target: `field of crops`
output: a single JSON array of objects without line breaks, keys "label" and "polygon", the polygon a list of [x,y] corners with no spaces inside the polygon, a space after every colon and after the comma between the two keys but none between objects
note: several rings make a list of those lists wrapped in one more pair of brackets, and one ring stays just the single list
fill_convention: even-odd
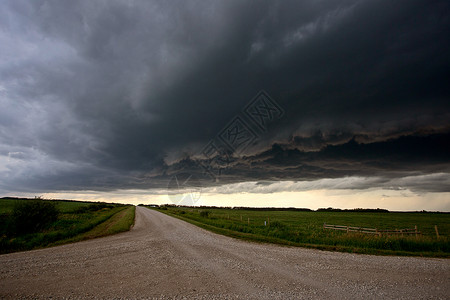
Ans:
[{"label": "field of crops", "polygon": [[[436,213],[371,212],[333,211],[275,211],[239,209],[198,208],[166,206],[154,209],[185,220],[209,230],[226,235],[249,240],[310,247],[316,248],[351,252],[377,254],[419,255],[441,257],[450,257],[450,245],[449,241],[450,229],[450,214]],[[372,234],[350,233],[322,228],[324,223],[330,224],[374,228],[382,230],[414,228],[416,226],[421,234],[408,236],[394,235],[376,236]],[[435,225],[438,229],[439,239],[436,234]]]}]

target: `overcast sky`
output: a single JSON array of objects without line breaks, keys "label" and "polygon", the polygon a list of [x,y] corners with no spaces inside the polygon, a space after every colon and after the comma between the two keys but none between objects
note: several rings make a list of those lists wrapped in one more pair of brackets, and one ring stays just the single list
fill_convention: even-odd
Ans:
[{"label": "overcast sky", "polygon": [[[0,195],[31,195],[72,192],[112,193],[119,190],[149,191],[159,196],[174,187],[173,175],[182,183],[189,178],[189,184],[217,194],[302,192],[316,190],[406,190],[427,200],[427,194],[449,195],[450,189],[450,3],[446,1],[152,1],[23,1],[11,0],[0,3]],[[437,208],[450,209],[448,200]]]}]

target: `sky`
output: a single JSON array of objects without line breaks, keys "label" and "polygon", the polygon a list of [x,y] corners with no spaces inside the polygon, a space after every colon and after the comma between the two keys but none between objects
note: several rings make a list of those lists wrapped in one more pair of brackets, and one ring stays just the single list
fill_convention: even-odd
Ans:
[{"label": "sky", "polygon": [[449,1],[412,0],[394,1],[206,1],[6,1],[0,3],[0,196],[43,196],[47,198],[140,203],[234,206],[381,208],[396,210],[450,210],[450,7]]}]

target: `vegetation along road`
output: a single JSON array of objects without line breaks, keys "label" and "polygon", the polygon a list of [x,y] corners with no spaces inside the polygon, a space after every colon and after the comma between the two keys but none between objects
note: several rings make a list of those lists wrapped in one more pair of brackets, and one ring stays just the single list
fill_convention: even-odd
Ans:
[{"label": "vegetation along road", "polygon": [[450,260],[435,258],[380,256],[333,252],[302,248],[249,242],[215,234],[183,221],[144,207],[137,207],[135,225],[131,231],[96,239],[44,249],[0,255],[0,298],[82,297],[87,298],[192,298],[219,299],[223,298],[266,299],[336,298],[340,299],[393,298],[447,298],[450,293]]}]

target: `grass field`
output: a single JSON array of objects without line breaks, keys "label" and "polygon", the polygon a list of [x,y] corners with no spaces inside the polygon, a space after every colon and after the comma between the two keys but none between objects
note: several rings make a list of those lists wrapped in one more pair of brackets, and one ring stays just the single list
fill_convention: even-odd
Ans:
[{"label": "grass field", "polygon": [[116,213],[106,221],[99,224],[92,229],[88,231],[67,239],[57,241],[49,245],[51,246],[63,244],[71,242],[77,242],[83,240],[95,238],[114,234],[126,231],[128,231],[134,223],[135,215],[135,206],[126,206],[126,208]]},{"label": "grass field", "polygon": [[[450,229],[450,214],[436,213],[367,212],[357,212],[343,211],[339,212],[321,211],[271,211],[238,209],[196,208],[167,206],[156,209],[162,212],[179,218],[214,232],[243,239],[257,241],[341,251],[359,253],[390,255],[408,255],[438,257],[450,257],[450,245],[449,241]],[[384,229],[397,229],[412,228],[416,225],[422,234],[418,236],[376,236],[368,234],[349,233],[322,228],[324,223],[338,225]],[[437,239],[434,226],[438,226],[440,238]]]},{"label": "grass field", "polygon": [[112,234],[128,230],[134,221],[134,215],[135,207],[130,205],[86,202],[70,201],[51,201],[56,207],[59,212],[57,220],[53,222],[44,230],[36,232],[22,233],[18,233],[13,230],[11,225],[12,219],[12,214],[15,206],[30,200],[12,199],[0,199],[0,253],[4,253],[27,250],[78,241]]}]

